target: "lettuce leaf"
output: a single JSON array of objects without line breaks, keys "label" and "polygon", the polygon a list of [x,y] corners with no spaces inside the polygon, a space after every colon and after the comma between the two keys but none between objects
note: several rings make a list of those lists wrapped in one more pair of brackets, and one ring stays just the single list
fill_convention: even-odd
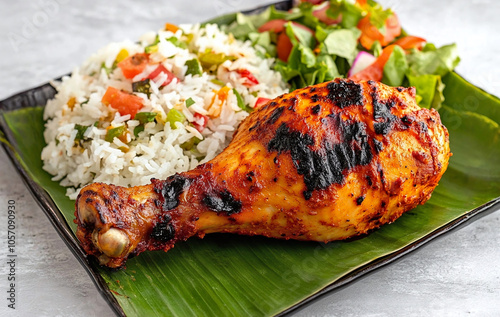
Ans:
[{"label": "lettuce leaf", "polygon": [[313,34],[312,34],[308,31],[295,25],[290,22],[288,22],[285,27],[286,32],[287,36],[291,39],[292,44],[297,45],[297,42],[311,49],[313,49],[316,45],[316,40]]},{"label": "lettuce leaf", "polygon": [[420,107],[425,108],[432,108],[439,109],[441,106],[444,100],[443,92],[445,87],[439,75],[427,74],[416,76],[409,74],[407,74],[410,86],[414,86],[416,88],[417,96],[417,102]]},{"label": "lettuce leaf", "polygon": [[356,28],[352,28],[350,29],[340,29],[332,30],[326,37],[323,42],[326,49],[329,54],[338,56],[346,58],[351,65],[358,52],[357,46],[361,31]]},{"label": "lettuce leaf", "polygon": [[386,9],[382,9],[384,8],[378,3],[372,0],[368,0],[368,5],[369,3],[368,10],[371,24],[375,26],[379,29],[381,29],[385,27],[385,23],[388,17],[389,18],[393,13],[393,12],[390,8]]},{"label": "lettuce leaf", "polygon": [[285,11],[277,10],[274,6],[270,6],[269,20],[277,19],[294,20],[301,18],[303,15],[302,11],[298,8],[293,8],[289,11]]},{"label": "lettuce leaf", "polygon": [[245,40],[247,37],[249,33],[254,32],[257,30],[252,22],[249,17],[241,13],[237,13],[236,17],[236,21],[231,24],[226,30],[227,32],[232,33],[234,37],[241,40]]},{"label": "lettuce leaf", "polygon": [[324,64],[325,69],[326,68],[324,81],[329,81],[339,77],[342,77],[338,70],[334,60],[330,55],[326,55],[322,54],[317,57],[317,62],[320,64]]},{"label": "lettuce leaf", "polygon": [[303,2],[299,4],[299,8],[302,13],[302,17],[299,18],[295,20],[295,21],[300,23],[314,30],[320,23],[319,19],[313,14],[314,7],[312,3],[308,2]]},{"label": "lettuce leaf", "polygon": [[422,51],[414,50],[408,55],[408,59],[410,66],[411,74],[415,76],[427,74],[431,74],[443,76],[454,69],[458,64],[460,60],[456,44],[451,44],[437,48],[427,45]]},{"label": "lettuce leaf", "polygon": [[[318,7],[309,2],[304,2],[288,11],[281,11],[272,6],[256,15],[246,16],[240,13],[236,14],[225,31],[232,33],[238,39],[251,41],[252,45],[259,47],[258,55],[264,57],[277,57],[277,34],[271,31],[258,32],[258,28],[267,22],[278,19],[289,21],[285,26],[285,31],[293,46],[287,61],[275,60],[274,69],[281,73],[283,80],[289,83],[293,89],[315,84],[345,76],[361,48],[358,42],[361,32],[356,26],[363,17],[369,15],[371,23],[384,32],[385,21],[394,12],[390,9],[383,9],[381,5],[372,0],[367,0],[367,5],[361,5],[349,0],[330,0],[326,15],[333,19],[342,17],[339,24],[327,25],[319,20],[313,13]],[[391,86],[406,86],[411,85],[417,87],[417,100],[421,106],[439,108],[443,100],[442,92],[444,87],[441,78],[455,68],[459,62],[456,44],[448,45],[438,48],[429,42],[421,51],[413,49],[409,54],[397,45],[384,67],[382,82]],[[377,40],[369,51],[377,57],[383,49]],[[302,27],[302,25],[314,30],[314,34]],[[402,37],[406,34],[403,30]]]},{"label": "lettuce leaf", "polygon": [[288,64],[280,60],[278,60],[275,65],[274,69],[280,73],[284,81],[289,82],[296,77],[301,75],[300,71],[297,69],[293,68]]},{"label": "lettuce leaf", "polygon": [[460,61],[457,48],[455,44],[446,45],[439,48],[432,44],[428,44],[420,51],[414,49],[407,57],[409,66],[406,76],[410,86],[415,86],[417,93],[417,101],[420,106],[426,108],[431,108],[439,109],[444,101],[443,93],[445,86],[442,81],[442,77],[453,70],[457,66]]},{"label": "lettuce leaf", "polygon": [[395,46],[393,51],[391,55],[385,65],[383,71],[383,77],[382,82],[391,86],[402,86],[408,67],[408,63],[406,59],[406,54],[404,50],[399,46]]},{"label": "lettuce leaf", "polygon": [[253,32],[248,34],[249,39],[252,43],[252,45],[257,46],[257,45],[265,49],[265,50],[270,57],[272,57],[276,56],[276,47],[277,46],[272,43],[272,37],[270,31],[260,33],[258,32]]},{"label": "lettuce leaf", "polygon": [[333,19],[337,18],[340,15],[342,15],[342,19],[340,23],[341,26],[348,29],[356,27],[359,21],[363,16],[364,12],[361,8],[353,3],[343,0],[331,0],[330,5],[327,11],[327,16]]},{"label": "lettuce leaf", "polygon": [[265,9],[265,10],[258,14],[252,15],[246,15],[248,21],[252,23],[254,27],[258,29],[261,26],[265,23],[270,20],[271,14],[271,6],[270,6]]},{"label": "lettuce leaf", "polygon": [[331,32],[332,31],[327,29],[329,28],[325,28],[320,25],[317,25],[315,31],[315,36],[319,43],[323,43],[324,41]]}]

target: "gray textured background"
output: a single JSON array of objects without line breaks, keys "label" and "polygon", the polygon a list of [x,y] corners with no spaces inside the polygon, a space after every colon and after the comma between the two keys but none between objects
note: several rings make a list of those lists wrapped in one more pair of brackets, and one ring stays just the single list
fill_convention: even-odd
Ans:
[{"label": "gray textured background", "polygon": [[[261,0],[250,3],[242,0],[186,1],[151,1],[109,0],[104,2],[57,0],[14,1],[0,0],[0,98],[4,98],[69,72],[91,54],[109,42],[136,38],[146,31],[161,28],[165,22],[182,23],[198,22],[217,15],[270,2]],[[298,316],[500,316],[500,212],[496,211],[466,226],[445,235],[404,258],[325,296],[296,312]],[[66,247],[29,193],[4,153],[0,150],[0,316],[112,316],[112,311],[101,297],[85,272]],[[496,95],[500,95],[500,46],[498,32],[500,28],[500,1],[470,0],[438,1],[428,0],[398,1],[380,1],[395,8],[406,29],[412,34],[419,35],[439,45],[457,42],[462,60],[457,70],[473,83]],[[18,212],[17,248],[18,258],[17,310],[12,311],[6,307],[7,276],[6,211],[8,199],[15,199]]]}]

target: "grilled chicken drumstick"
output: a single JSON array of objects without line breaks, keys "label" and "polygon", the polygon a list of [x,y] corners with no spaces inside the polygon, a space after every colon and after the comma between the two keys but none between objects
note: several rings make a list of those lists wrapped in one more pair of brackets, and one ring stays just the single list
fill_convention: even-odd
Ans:
[{"label": "grilled chicken drumstick", "polygon": [[176,174],[165,180],[153,179],[150,185],[128,188],[98,183],[89,185],[82,190],[76,203],[77,236],[86,252],[97,256],[102,264],[113,268],[123,266],[127,258],[147,250],[169,250],[178,241],[183,241],[194,235],[201,237],[208,233],[222,232],[290,239],[324,241],[344,239],[362,234],[398,218],[402,213],[427,201],[447,167],[450,154],[448,133],[435,110],[421,109],[415,104],[415,90],[411,88],[394,88],[372,81],[355,82],[350,80],[337,80],[297,90],[279,97],[254,112],[242,122],[229,146],[216,158],[188,172]]}]

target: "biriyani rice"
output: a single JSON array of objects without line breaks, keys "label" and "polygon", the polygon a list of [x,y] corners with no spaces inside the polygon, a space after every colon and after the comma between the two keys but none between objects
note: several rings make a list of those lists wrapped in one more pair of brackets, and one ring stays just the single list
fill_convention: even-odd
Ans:
[{"label": "biriyani rice", "polygon": [[[256,49],[248,42],[242,42],[223,32],[215,25],[182,25],[178,28],[171,26],[157,33],[151,32],[143,35],[138,43],[126,42],[109,44],[87,60],[59,83],[54,83],[58,94],[47,103],[44,114],[46,125],[44,136],[47,145],[42,151],[43,168],[65,187],[70,198],[75,200],[80,188],[91,182],[103,182],[126,186],[134,186],[149,183],[151,178],[165,178],[177,172],[185,171],[211,159],[226,147],[235,129],[257,103],[288,92],[279,73],[270,69],[274,60],[263,58],[263,52]],[[102,100],[109,87],[141,97],[142,107],[137,111],[143,115],[124,114]],[[119,63],[123,59],[147,51],[149,64],[138,74],[131,78],[125,77]],[[146,81],[157,69],[160,64],[167,70]],[[148,86],[135,86],[135,93],[132,82],[146,82]],[[202,73],[195,67],[202,65]],[[177,78],[168,78],[171,73]]]}]

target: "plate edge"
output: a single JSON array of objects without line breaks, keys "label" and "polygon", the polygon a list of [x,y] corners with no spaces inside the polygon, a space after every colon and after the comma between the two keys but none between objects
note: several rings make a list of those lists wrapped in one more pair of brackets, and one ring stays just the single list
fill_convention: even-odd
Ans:
[{"label": "plate edge", "polygon": [[[107,286],[101,275],[94,271],[88,259],[81,249],[66,221],[48,193],[29,177],[27,172],[18,161],[13,150],[7,144],[0,142],[10,160],[33,196],[66,245],[84,268],[98,290],[113,310],[117,316],[126,316],[122,308]],[[340,278],[308,297],[280,312],[275,316],[284,316],[294,312],[318,298],[342,287],[361,277],[397,260],[448,232],[465,224],[469,224],[483,216],[493,212],[492,208],[500,203],[500,196],[472,210],[412,243],[396,251],[375,260],[355,270],[347,276]],[[3,109],[5,103],[28,93],[50,85],[50,82],[14,94],[0,101],[0,132],[4,133],[8,141],[12,143],[12,137],[3,117],[4,113],[12,109]],[[287,0],[268,4],[254,9],[242,11],[246,13],[256,12],[272,5],[284,3],[293,4],[294,0]],[[478,89],[489,94],[483,89],[474,85]],[[53,80],[60,80],[63,76]],[[464,77],[458,74],[467,81]]]},{"label": "plate edge", "polygon": [[10,129],[6,123],[4,117],[4,113],[28,107],[24,104],[18,108],[11,107],[8,103],[15,103],[17,99],[31,92],[36,92],[50,86],[50,83],[46,83],[39,86],[20,92],[0,101],[0,130],[5,136],[5,138],[9,143],[0,142],[5,152],[19,175],[31,194],[61,238],[68,248],[85,270],[102,296],[117,316],[126,316],[123,310],[116,299],[107,286],[104,280],[98,272],[90,265],[89,260],[79,245],[70,227],[50,196],[40,185],[31,179],[28,173],[16,157],[14,148],[12,146],[14,140]]}]

